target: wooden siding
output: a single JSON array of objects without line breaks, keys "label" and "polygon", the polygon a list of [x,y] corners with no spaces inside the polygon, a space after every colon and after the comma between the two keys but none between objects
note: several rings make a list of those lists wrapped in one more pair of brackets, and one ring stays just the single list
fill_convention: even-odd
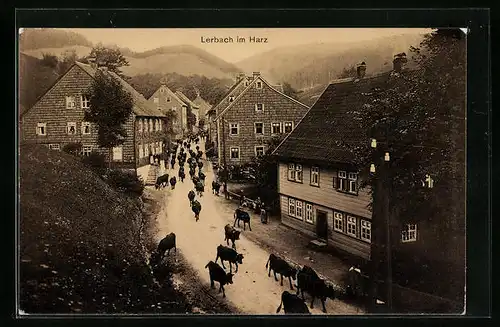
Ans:
[{"label": "wooden siding", "polygon": [[[235,99],[233,106],[226,111],[221,119],[221,123],[225,124],[224,129],[226,145],[226,158],[228,164],[242,164],[250,161],[255,155],[255,146],[264,145],[272,137],[271,130],[271,124],[276,121],[281,123],[293,121],[295,126],[308,110],[308,108],[288,98],[272,89],[264,83],[262,83],[262,89],[258,89],[253,85],[237,99]],[[240,159],[236,160],[230,158],[230,147],[240,147]],[[255,122],[260,122],[264,124],[264,135],[255,135]],[[239,134],[235,136],[230,135],[230,123],[239,123]],[[256,112],[255,107],[257,103],[261,103],[265,106],[263,112]],[[222,126],[220,126],[220,138],[222,138]]]},{"label": "wooden siding", "polygon": [[333,178],[338,173],[333,170],[320,169],[319,178],[319,187],[310,185],[311,172],[311,166],[307,166],[303,165],[303,183],[294,182],[288,180],[288,163],[280,163],[278,180],[280,193],[284,194],[310,202],[315,203],[344,212],[347,212],[365,218],[371,219],[371,212],[367,206],[370,202],[370,195],[368,189],[359,190],[358,195],[348,194],[340,192],[333,188]]}]

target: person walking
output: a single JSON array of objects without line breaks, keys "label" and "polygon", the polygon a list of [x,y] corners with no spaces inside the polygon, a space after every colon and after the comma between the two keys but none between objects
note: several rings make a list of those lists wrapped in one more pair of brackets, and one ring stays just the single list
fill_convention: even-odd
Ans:
[{"label": "person walking", "polygon": [[261,205],[260,211],[260,215],[261,223],[266,224],[268,223],[268,219],[267,212],[265,209],[264,204],[263,202]]}]

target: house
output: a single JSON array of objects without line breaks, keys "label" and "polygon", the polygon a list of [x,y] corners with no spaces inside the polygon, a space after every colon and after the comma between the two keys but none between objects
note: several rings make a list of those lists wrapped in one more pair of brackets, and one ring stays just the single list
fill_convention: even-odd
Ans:
[{"label": "house", "polygon": [[216,107],[217,115],[215,119],[217,125],[219,164],[224,164],[237,166],[250,162],[252,158],[266,153],[268,141],[275,137],[283,137],[292,131],[294,127],[310,108],[305,105],[277,90],[266,81],[258,72],[254,72],[252,76],[240,76],[237,82]]},{"label": "house", "polygon": [[194,104],[198,105],[199,109],[199,120],[203,119],[204,121],[203,130],[207,132],[209,128],[209,124],[207,122],[207,114],[212,108],[213,107],[200,96],[199,92],[197,92],[197,96],[193,102]]},{"label": "house", "polygon": [[[188,116],[190,111],[195,117],[194,124],[190,129],[188,126],[189,132],[197,132],[198,130],[199,118],[199,106],[190,100],[185,94],[180,91],[176,91],[176,95],[185,103],[187,104],[187,108]],[[186,119],[186,125],[189,126],[187,118]]]},{"label": "house", "polygon": [[165,115],[169,116],[169,112],[174,112],[172,122],[167,122],[172,124],[172,129],[174,134],[174,138],[179,139],[184,137],[184,133],[187,129],[187,115],[188,105],[179,98],[176,93],[172,92],[168,87],[165,80],[162,78],[160,87],[149,97],[148,101],[156,105],[157,109],[161,111]]},{"label": "house", "polygon": [[[391,74],[402,72],[395,59],[393,71],[367,77],[363,76],[367,65],[360,65],[357,77],[334,81],[327,87],[305,116],[273,152],[278,159],[278,191],[280,199],[281,220],[283,224],[309,235],[312,241],[319,245],[326,245],[349,255],[358,262],[368,262],[371,258],[372,226],[371,196],[369,187],[359,188],[360,182],[366,177],[364,172],[359,172],[354,162],[354,154],[342,145],[368,143],[365,131],[359,130],[358,125],[353,123],[352,110],[361,110],[373,93],[391,87]],[[393,281],[398,284],[436,295],[433,290],[424,289],[425,283],[429,285],[433,275],[440,274],[436,271],[459,271],[464,268],[464,229],[460,232],[462,222],[455,225],[443,217],[437,217],[433,220],[421,220],[417,223],[409,216],[410,223],[392,222],[391,230],[393,249]],[[394,298],[424,298],[414,292],[409,295],[408,289],[397,286],[394,290]],[[463,287],[452,290],[443,291],[439,296],[455,297],[449,294],[463,294]],[[425,302],[431,303],[432,297],[425,297]],[[410,280],[411,275],[415,276],[413,285]]]},{"label": "house", "polygon": [[216,115],[216,111],[212,108],[206,112],[206,124],[208,129],[207,142],[209,144],[214,148],[214,154],[217,155],[217,128],[215,120]]},{"label": "house", "polygon": [[89,122],[84,121],[84,111],[89,108],[90,102],[85,95],[89,89],[98,71],[107,74],[120,81],[124,89],[132,95],[133,101],[133,113],[125,124],[127,135],[123,144],[112,149],[112,160],[114,167],[133,170],[146,181],[150,170],[150,155],[162,153],[165,121],[165,116],[153,106],[141,95],[119,76],[103,67],[76,62],[41,96],[34,106],[26,110],[21,117],[22,122],[21,137],[22,142],[42,144],[54,150],[60,150],[66,145],[72,143],[81,143],[82,147],[81,151],[82,155],[87,156],[93,151],[101,153],[109,160],[109,154],[108,149],[100,148],[97,141],[97,127]]}]

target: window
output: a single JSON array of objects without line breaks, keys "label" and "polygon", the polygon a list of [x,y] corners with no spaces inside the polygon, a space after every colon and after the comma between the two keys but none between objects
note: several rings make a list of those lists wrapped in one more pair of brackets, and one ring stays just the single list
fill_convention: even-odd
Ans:
[{"label": "window", "polygon": [[160,93],[164,93],[165,90],[162,88],[160,88]]},{"label": "window", "polygon": [[91,127],[90,122],[82,122],[82,126],[81,127],[83,136],[84,135],[90,135],[91,133]]},{"label": "window", "polygon": [[147,144],[144,144],[144,149],[145,157],[148,157],[149,155],[149,149]]},{"label": "window", "polygon": [[295,217],[296,213],[295,208],[295,199],[289,198],[289,215]]},{"label": "window", "polygon": [[143,145],[140,145],[139,148],[139,158],[143,158],[144,156],[144,152]]},{"label": "window", "polygon": [[139,132],[142,133],[143,131],[143,123],[141,119],[139,119],[139,125],[138,129],[139,127]]},{"label": "window", "polygon": [[401,238],[402,242],[413,242],[417,240],[417,225],[415,224],[406,224],[403,229],[401,233]]},{"label": "window", "polygon": [[85,156],[90,156],[90,154],[92,151],[92,146],[84,146],[86,145],[82,146],[82,155]]},{"label": "window", "polygon": [[240,159],[240,155],[239,148],[235,147],[232,147],[230,150],[230,158],[233,159]]},{"label": "window", "polygon": [[371,240],[371,222],[363,220],[361,220],[361,239],[365,241],[370,242]]},{"label": "window", "polygon": [[167,102],[171,102],[171,97],[167,97],[166,100]]},{"label": "window", "polygon": [[150,146],[152,155],[155,155],[156,153],[154,143],[151,143]]},{"label": "window", "polygon": [[338,212],[334,212],[334,230],[339,232],[343,232],[343,214]]},{"label": "window", "polygon": [[234,100],[234,96],[230,96],[229,98],[229,102],[233,102]]},{"label": "window", "polygon": [[45,136],[46,134],[46,123],[38,123],[37,125],[36,134],[38,135]]},{"label": "window", "polygon": [[296,203],[296,218],[303,219],[303,202],[297,200]]},{"label": "window", "polygon": [[149,126],[147,120],[148,119],[143,119],[144,131],[147,132],[149,131]]},{"label": "window", "polygon": [[355,217],[347,216],[347,234],[352,236],[356,237],[356,219]]},{"label": "window", "polygon": [[288,165],[288,180],[292,181],[301,182],[302,182],[302,165],[298,164],[293,164],[293,163]]},{"label": "window", "polygon": [[350,173],[348,174],[349,186],[348,191],[351,193],[357,194],[357,173]]},{"label": "window", "polygon": [[264,146],[256,146],[255,149],[255,154],[258,158],[258,156],[263,156],[264,154]]},{"label": "window", "polygon": [[264,104],[262,103],[257,103],[255,106],[255,111],[258,112],[263,112],[264,110]]},{"label": "window", "polygon": [[338,184],[337,186],[339,190],[343,191],[347,191],[347,175],[346,171],[338,171]]},{"label": "window", "polygon": [[157,119],[154,119],[153,122],[153,129],[154,131],[158,131],[158,124]]},{"label": "window", "polygon": [[310,185],[317,186],[319,186],[319,167],[311,167],[311,174]]},{"label": "window", "polygon": [[76,133],[76,123],[74,122],[68,122],[67,125],[67,134],[70,135],[75,135]]},{"label": "window", "polygon": [[75,97],[73,96],[66,96],[66,107],[67,109],[71,109],[76,108],[76,104]]},{"label": "window", "polygon": [[247,80],[245,83],[245,87],[248,87],[249,83]]},{"label": "window", "polygon": [[90,100],[87,96],[83,95],[81,95],[81,108],[86,109],[90,108]]},{"label": "window", "polygon": [[154,98],[154,103],[157,104],[159,104],[159,98],[157,97]]},{"label": "window", "polygon": [[272,135],[273,134],[277,134],[281,133],[281,124],[279,123],[272,123],[271,128]]},{"label": "window", "polygon": [[238,135],[239,131],[239,124],[235,123],[231,123],[230,126],[230,135]]},{"label": "window", "polygon": [[117,146],[119,147],[113,147],[113,160],[116,161],[122,161],[123,159],[123,151],[122,146]]},{"label": "window", "polygon": [[313,209],[312,204],[306,204],[306,212],[305,221],[312,224],[313,222]]},{"label": "window", "polygon": [[261,81],[257,81],[256,86],[257,89],[262,89],[262,82]]},{"label": "window", "polygon": [[159,121],[159,131],[163,131],[163,124],[161,118]]},{"label": "window", "polygon": [[255,130],[255,134],[262,135],[264,134],[264,126],[263,126],[264,124],[260,122],[254,123],[255,127],[254,125]]},{"label": "window", "polygon": [[49,149],[54,150],[60,150],[60,144],[49,144]]},{"label": "window", "polygon": [[286,133],[290,133],[293,129],[293,122],[285,122],[284,125],[284,132]]},{"label": "window", "polygon": [[154,131],[153,126],[153,119],[149,119],[149,131],[152,132]]}]

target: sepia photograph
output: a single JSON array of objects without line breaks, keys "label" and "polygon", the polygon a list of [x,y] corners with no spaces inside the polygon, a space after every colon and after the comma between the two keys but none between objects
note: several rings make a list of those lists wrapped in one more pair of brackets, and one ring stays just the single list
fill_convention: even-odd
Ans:
[{"label": "sepia photograph", "polygon": [[17,315],[279,315],[464,314],[466,306],[466,161],[467,29],[453,28],[19,28],[17,39],[18,172]]}]

